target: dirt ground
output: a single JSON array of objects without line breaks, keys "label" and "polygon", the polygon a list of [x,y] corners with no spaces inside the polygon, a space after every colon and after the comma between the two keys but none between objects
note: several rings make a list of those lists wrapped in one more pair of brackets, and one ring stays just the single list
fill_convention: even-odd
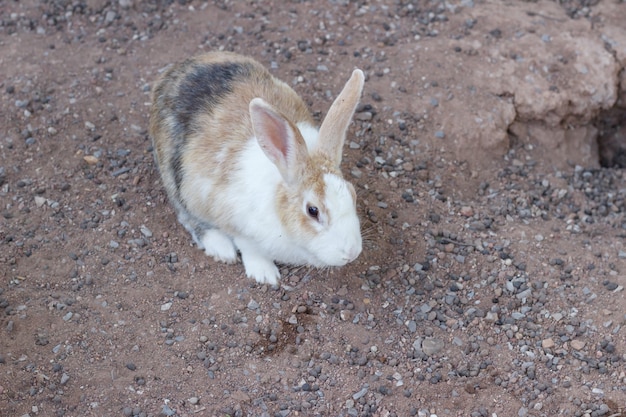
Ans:
[{"label": "dirt ground", "polygon": [[[626,185],[624,169],[576,165],[540,144],[511,139],[504,153],[461,152],[438,121],[455,94],[475,94],[474,110],[487,109],[489,96],[462,84],[483,52],[465,53],[461,69],[447,58],[459,52],[444,43],[474,33],[490,39],[511,28],[487,27],[468,17],[483,1],[333,1],[4,0],[0,8],[0,416],[520,416],[626,416]],[[217,264],[195,247],[168,204],[154,164],[147,128],[151,84],[166,65],[204,51],[221,49],[251,55],[298,91],[319,121],[354,67],[366,71],[365,91],[346,144],[343,171],[356,186],[364,239],[363,255],[347,267],[320,271],[303,267],[284,267],[280,288],[259,285],[246,278],[241,265]],[[603,19],[594,12],[597,1],[562,2],[563,19]],[[527,2],[530,11],[540,16],[543,2]]]}]

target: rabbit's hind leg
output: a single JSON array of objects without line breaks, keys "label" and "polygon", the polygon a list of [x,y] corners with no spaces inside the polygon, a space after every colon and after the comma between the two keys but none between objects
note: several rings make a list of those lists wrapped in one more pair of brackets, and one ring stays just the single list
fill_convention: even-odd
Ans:
[{"label": "rabbit's hind leg", "polygon": [[178,220],[187,230],[191,235],[198,248],[204,250],[207,255],[211,256],[219,261],[227,263],[235,263],[237,259],[237,251],[231,238],[209,223],[201,220],[189,213],[185,208],[178,204],[175,204],[178,214]]}]

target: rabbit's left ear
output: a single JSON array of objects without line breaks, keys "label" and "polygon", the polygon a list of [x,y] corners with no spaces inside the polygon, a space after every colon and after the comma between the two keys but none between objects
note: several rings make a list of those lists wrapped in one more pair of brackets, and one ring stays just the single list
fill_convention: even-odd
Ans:
[{"label": "rabbit's left ear", "polygon": [[334,101],[321,125],[319,132],[319,136],[316,151],[325,154],[337,167],[341,164],[343,146],[345,141],[346,133],[362,93],[364,82],[364,73],[359,69],[355,69],[350,78],[339,95]]},{"label": "rabbit's left ear", "polygon": [[268,158],[278,169],[281,175],[287,184],[296,184],[300,178],[309,157],[305,142],[297,128],[281,114],[261,98],[254,98],[250,103],[249,108],[253,129],[258,143]]}]

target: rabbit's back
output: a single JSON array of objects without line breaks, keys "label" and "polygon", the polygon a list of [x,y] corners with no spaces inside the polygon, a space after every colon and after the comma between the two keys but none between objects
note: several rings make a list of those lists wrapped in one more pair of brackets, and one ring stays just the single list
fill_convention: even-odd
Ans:
[{"label": "rabbit's back", "polygon": [[187,175],[192,175],[198,169],[212,169],[217,178],[225,179],[247,141],[254,136],[249,114],[249,102],[256,97],[260,97],[270,103],[296,125],[302,123],[315,126],[305,103],[288,85],[275,78],[259,63],[251,58],[229,53],[220,52],[206,54],[191,58],[166,70],[153,89],[153,103],[150,122],[150,130],[154,143],[156,161],[170,199],[177,201],[181,199],[180,191]]}]

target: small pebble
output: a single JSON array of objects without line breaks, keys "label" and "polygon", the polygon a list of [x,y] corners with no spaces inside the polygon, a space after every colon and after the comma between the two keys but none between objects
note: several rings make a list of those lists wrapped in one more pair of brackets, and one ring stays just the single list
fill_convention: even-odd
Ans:
[{"label": "small pebble", "polygon": [[141,233],[147,238],[151,238],[153,235],[152,231],[144,225],[141,225],[140,228]]},{"label": "small pebble", "polygon": [[60,381],[61,385],[66,385],[70,378],[70,377],[67,373],[63,373]]},{"label": "small pebble", "polygon": [[373,114],[372,113],[368,111],[364,111],[364,112],[357,113],[355,116],[355,119],[361,121],[368,121],[372,120],[373,116]]},{"label": "small pebble", "polygon": [[432,356],[438,353],[443,349],[445,345],[443,340],[432,338],[426,337],[422,342],[421,350],[428,356]]},{"label": "small pebble", "polygon": [[583,341],[575,339],[570,342],[571,347],[576,350],[581,350],[584,348],[586,343]]},{"label": "small pebble", "polygon": [[368,390],[368,387],[364,387],[359,391],[352,395],[352,398],[356,401],[358,400],[367,394]]},{"label": "small pebble", "polygon": [[167,405],[163,405],[162,408],[162,414],[169,417],[169,416],[173,416],[177,413]]}]

